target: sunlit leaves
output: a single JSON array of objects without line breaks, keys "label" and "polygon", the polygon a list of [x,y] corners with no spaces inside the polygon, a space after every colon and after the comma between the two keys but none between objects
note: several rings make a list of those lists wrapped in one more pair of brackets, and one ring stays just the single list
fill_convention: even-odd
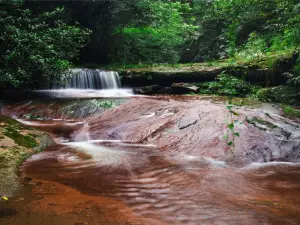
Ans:
[{"label": "sunlit leaves", "polygon": [[138,18],[134,19],[127,25],[123,28],[117,28],[115,33],[124,34],[126,41],[123,51],[124,55],[128,59],[127,62],[131,59],[149,63],[164,62],[174,63],[179,61],[180,55],[180,48],[185,42],[194,37],[193,32],[197,31],[197,26],[192,25],[189,20],[184,17],[185,14],[192,10],[189,4],[188,4],[177,1],[173,2],[165,1],[157,1],[144,0],[136,2],[136,8],[140,16]]}]

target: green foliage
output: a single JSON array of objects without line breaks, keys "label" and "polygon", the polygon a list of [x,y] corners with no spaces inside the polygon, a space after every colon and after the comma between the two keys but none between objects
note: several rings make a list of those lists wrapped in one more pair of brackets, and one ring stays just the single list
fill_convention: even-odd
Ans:
[{"label": "green foliage", "polygon": [[300,54],[297,59],[296,63],[293,69],[292,73],[288,73],[287,75],[289,78],[288,83],[292,84],[296,86],[300,86]]},{"label": "green foliage", "polygon": [[224,137],[224,138],[227,142],[227,146],[231,148],[231,152],[234,153],[235,149],[235,141],[236,137],[240,137],[240,133],[236,131],[236,124],[240,123],[241,122],[237,119],[239,115],[237,112],[233,111],[233,107],[234,107],[232,104],[231,99],[232,98],[228,97],[228,103],[226,107],[230,115],[230,120],[227,124],[227,133]]},{"label": "green foliage", "polygon": [[257,90],[256,95],[258,99],[262,101],[273,102],[283,103],[293,105],[299,105],[300,101],[299,102],[300,96],[295,87],[287,86],[276,86],[278,87],[264,88]]},{"label": "green foliage", "polygon": [[271,52],[275,52],[290,51],[298,47],[300,43],[300,4],[298,0],[277,0],[273,1],[257,0],[234,0],[230,1],[226,0],[219,0],[211,1],[199,0],[195,1],[193,10],[197,16],[197,23],[201,28],[200,34],[198,38],[197,44],[199,51],[195,59],[200,59],[204,60],[218,58],[232,57],[239,60],[245,57],[249,60],[266,55]]},{"label": "green foliage", "polygon": [[[17,86],[39,86],[63,74],[78,55],[90,32],[75,25],[68,25],[69,21],[78,21],[82,26],[93,29],[92,41],[82,52],[81,59],[91,68],[102,68],[98,64],[110,62],[116,65],[138,64],[138,67],[152,65],[156,63],[173,63],[182,62],[187,63],[209,61],[217,59],[227,59],[227,64],[251,63],[260,61],[269,68],[274,65],[274,59],[289,54],[294,51],[299,51],[300,39],[300,5],[299,0],[276,0],[272,1],[258,0],[213,0],[196,0],[190,1],[162,0],[87,1],[83,3],[74,3],[58,1],[51,4],[34,3],[26,0],[26,9],[21,0],[17,1],[1,0],[0,19],[0,48],[1,52],[0,61],[0,84],[3,88],[8,83]],[[292,84],[299,84],[298,72],[293,71],[290,75]],[[181,67],[175,64],[171,67]],[[66,10],[61,9],[64,5]]]},{"label": "green foliage", "polygon": [[200,88],[202,87],[204,89],[200,89],[200,92],[204,94],[213,94],[229,96],[245,96],[252,93],[252,88],[253,88],[249,83],[242,79],[226,74],[221,74],[217,77],[217,81],[209,82],[202,84]]},{"label": "green foliage", "polygon": [[38,14],[34,14],[28,9],[24,8],[23,1],[10,1],[2,0],[0,12],[0,26],[1,30],[0,35],[0,48],[1,52],[0,61],[0,86],[4,87],[9,84],[16,87],[25,85],[30,86],[38,86],[38,83],[46,82],[62,75],[69,68],[71,60],[79,54],[79,49],[83,47],[89,33],[89,30],[83,30],[76,26],[71,26],[60,20],[56,19],[63,12],[63,8],[58,8],[51,12],[41,12]]},{"label": "green foliage", "polygon": [[90,103],[92,105],[94,106],[92,107],[107,109],[113,108],[117,106],[118,102],[111,100],[100,100],[100,101],[95,99],[93,100],[91,100]]},{"label": "green foliage", "polygon": [[258,36],[256,32],[254,32],[249,35],[249,37],[248,42],[238,51],[234,54],[234,58],[235,58],[238,60],[246,61],[246,62],[254,60],[258,60],[263,57],[264,57],[267,50],[267,44],[264,38]]},{"label": "green foliage", "polygon": [[187,13],[192,10],[189,5],[178,1],[173,2],[165,1],[158,1],[142,0],[140,1],[136,1],[135,6],[139,17],[133,19],[129,24],[124,27],[116,29],[116,34],[124,36],[125,42],[118,56],[122,61],[127,63],[134,62],[157,63],[162,62],[175,63],[179,61],[180,57],[180,50],[183,44],[189,40],[194,38],[195,31],[197,26],[192,25],[190,21],[184,18],[185,13]]},{"label": "green foliage", "polygon": [[284,116],[285,115],[289,117],[295,117],[300,118],[300,110],[298,109],[293,108],[295,107],[288,106],[284,106],[283,109]]}]

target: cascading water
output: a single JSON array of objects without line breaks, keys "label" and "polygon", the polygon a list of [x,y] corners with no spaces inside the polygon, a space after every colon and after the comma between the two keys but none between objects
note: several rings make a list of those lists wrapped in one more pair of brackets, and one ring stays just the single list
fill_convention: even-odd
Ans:
[{"label": "cascading water", "polygon": [[121,83],[120,80],[119,75],[117,72],[113,71],[104,71],[96,69],[81,69],[77,68],[79,69],[71,69],[70,71],[73,76],[71,78],[66,84],[53,84],[54,89],[61,88],[65,88],[86,89],[116,89],[121,87]]},{"label": "cascading water", "polygon": [[118,72],[112,71],[104,71],[96,69],[91,69],[79,68],[77,69],[71,69],[70,73],[72,76],[67,83],[62,81],[53,83],[51,90],[42,90],[34,91],[34,96],[42,97],[59,98],[88,98],[125,97],[129,97],[133,95],[132,90],[130,89],[121,89],[121,83],[120,78]]},{"label": "cascading water", "polygon": [[121,87],[121,84],[119,76],[117,72],[111,71],[106,71],[87,69],[73,69],[72,72],[76,74],[72,77],[70,84],[68,86],[69,88],[90,89],[116,89]]}]

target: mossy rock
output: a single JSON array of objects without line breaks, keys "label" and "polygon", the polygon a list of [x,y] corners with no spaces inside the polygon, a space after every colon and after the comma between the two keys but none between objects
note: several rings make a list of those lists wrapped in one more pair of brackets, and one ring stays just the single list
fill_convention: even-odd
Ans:
[{"label": "mossy rock", "polygon": [[272,130],[278,128],[278,126],[267,121],[257,117],[252,117],[254,118],[247,118],[247,122],[250,124],[251,124],[256,127],[262,130]]},{"label": "mossy rock", "polygon": [[20,132],[23,128],[24,129],[26,128],[23,126],[18,122],[10,118],[4,116],[0,116],[0,121],[3,128],[3,135],[4,135],[14,140],[14,142],[18,145],[28,148],[32,148],[37,146],[38,145],[34,138],[32,136],[26,135],[21,134]]},{"label": "mossy rock", "polygon": [[297,109],[293,107],[289,106],[284,106],[282,110],[283,110],[284,115],[291,118],[296,118],[300,119],[300,109]]},{"label": "mossy rock", "polygon": [[299,105],[300,103],[300,94],[297,90],[296,87],[288,86],[279,86],[275,87],[259,89],[256,94],[259,99],[260,100],[268,102],[274,102],[287,104],[292,105]]},{"label": "mossy rock", "polygon": [[17,168],[29,157],[41,151],[45,148],[53,143],[52,139],[46,134],[23,125],[16,121],[10,118],[4,116],[0,116],[0,135],[3,139],[0,139],[0,194],[4,195],[9,197],[14,195],[18,191],[20,186],[19,179],[17,173]]}]

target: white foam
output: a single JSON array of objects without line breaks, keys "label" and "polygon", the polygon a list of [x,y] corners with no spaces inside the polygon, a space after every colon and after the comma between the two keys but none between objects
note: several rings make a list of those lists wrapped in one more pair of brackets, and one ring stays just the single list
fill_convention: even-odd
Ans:
[{"label": "white foam", "polygon": [[75,134],[74,140],[77,141],[87,141],[91,139],[90,136],[90,134],[88,130],[89,130],[89,126],[88,123],[86,123],[82,126],[84,127],[77,132]]},{"label": "white foam", "polygon": [[242,169],[246,170],[257,169],[269,167],[284,166],[291,166],[296,167],[300,166],[300,163],[286,162],[277,162],[273,161],[275,162],[270,162],[260,163],[258,162],[252,163],[242,168]]},{"label": "white foam", "polygon": [[120,97],[129,97],[133,96],[133,92],[132,89],[121,89],[115,88],[117,89],[103,89],[99,90],[95,89],[62,89],[42,90],[38,90],[33,92],[42,93],[48,95],[49,97],[56,98],[99,98]]},{"label": "white foam", "polygon": [[120,150],[113,149],[102,146],[95,145],[91,143],[87,142],[71,142],[69,143],[64,143],[63,145],[69,146],[83,152],[88,155],[91,156],[92,161],[96,162],[101,165],[117,166],[121,166],[129,162],[129,156],[124,151]]},{"label": "white foam", "polygon": [[199,156],[184,154],[179,154],[174,157],[173,155],[172,159],[175,159],[177,162],[178,160],[180,165],[182,162],[182,160],[192,162],[199,162],[205,164],[207,164],[213,167],[227,167],[225,161],[216,160],[212,158],[209,157]]},{"label": "white foam", "polygon": [[[21,123],[25,125],[34,126],[55,126],[58,124],[54,123],[49,123],[42,121],[43,122],[35,121],[30,121],[22,119],[17,118],[13,118],[16,120]],[[84,122],[80,121],[74,122],[76,121],[71,121],[73,122],[64,122],[63,124],[66,126],[72,126],[84,124]],[[52,121],[56,122],[59,120],[54,120]]]},{"label": "white foam", "polygon": [[145,119],[150,118],[155,116],[155,112],[145,115],[139,117],[139,119]]},{"label": "white foam", "polygon": [[100,139],[96,140],[89,140],[86,142],[91,143],[120,143],[120,145],[125,146],[142,147],[146,147],[155,148],[156,146],[157,145],[149,144],[141,144],[129,143],[132,141],[126,140],[111,140]]}]

